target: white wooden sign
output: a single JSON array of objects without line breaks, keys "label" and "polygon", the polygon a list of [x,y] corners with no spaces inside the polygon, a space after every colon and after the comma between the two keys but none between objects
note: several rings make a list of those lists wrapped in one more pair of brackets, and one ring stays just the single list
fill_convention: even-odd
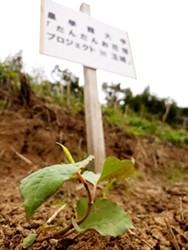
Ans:
[{"label": "white wooden sign", "polygon": [[52,56],[80,63],[85,66],[92,68],[105,70],[134,78],[136,77],[127,33],[111,26],[95,20],[83,13],[74,11],[56,3],[50,0],[43,0],[41,16],[41,28],[40,51],[41,53]]}]

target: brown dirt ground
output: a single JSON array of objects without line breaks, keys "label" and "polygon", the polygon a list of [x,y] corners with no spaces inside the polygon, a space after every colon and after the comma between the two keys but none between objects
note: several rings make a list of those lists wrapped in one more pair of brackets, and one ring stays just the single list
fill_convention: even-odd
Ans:
[{"label": "brown dirt ground", "polygon": [[[64,249],[71,250],[82,249],[95,250],[126,249],[143,250],[188,249],[188,186],[187,182],[188,166],[188,146],[177,146],[167,143],[163,143],[152,137],[137,138],[120,129],[105,125],[106,156],[113,155],[121,159],[132,157],[136,160],[137,175],[133,178],[115,184],[109,194],[109,198],[119,203],[132,217],[134,228],[120,237],[103,237],[91,230],[79,235],[75,234],[59,241],[55,240],[44,241],[43,243],[36,243],[29,249]],[[54,202],[61,202],[64,197],[68,201],[76,199],[78,195],[84,192],[68,182],[52,197],[43,205],[39,208],[29,224],[26,222],[23,204],[18,191],[18,186],[21,179],[36,169],[65,160],[61,150],[56,144],[57,141],[62,143],[70,149],[76,160],[82,160],[86,155],[86,143],[84,114],[70,113],[66,110],[54,109],[54,112],[36,105],[29,108],[21,108],[10,111],[5,110],[0,113],[0,250],[22,249],[22,239],[48,220],[57,208]],[[72,208],[68,207],[55,218],[67,221],[71,217]]]}]

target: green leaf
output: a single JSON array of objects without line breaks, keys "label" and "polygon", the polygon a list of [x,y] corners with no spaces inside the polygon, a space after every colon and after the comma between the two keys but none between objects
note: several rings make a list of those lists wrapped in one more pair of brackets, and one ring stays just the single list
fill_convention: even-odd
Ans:
[{"label": "green leaf", "polygon": [[101,174],[99,173],[95,173],[91,171],[85,171],[82,175],[83,178],[92,184],[95,185],[98,181]]},{"label": "green leaf", "polygon": [[70,163],[74,163],[75,162],[70,152],[67,147],[66,147],[60,143],[57,142],[57,144],[61,146],[66,156]]},{"label": "green leaf", "polygon": [[[118,236],[123,234],[127,229],[132,228],[133,228],[132,222],[128,214],[119,206],[115,203],[111,201],[104,199],[97,199],[94,204],[92,210],[90,214],[84,222],[79,225],[78,225],[74,219],[72,219],[72,221],[73,225],[78,232],[82,232],[88,229],[94,229],[102,235],[105,236]],[[78,203],[77,209],[78,215],[79,218],[84,217],[83,216],[86,212],[88,204],[88,200],[86,199],[81,199]]]},{"label": "green leaf", "polygon": [[122,161],[115,157],[111,157],[113,156],[109,157],[108,157],[104,163],[102,172],[98,182],[100,182],[104,180],[111,180],[115,178],[115,179],[119,179],[126,178],[132,175],[135,171],[134,166],[134,162],[131,160],[122,160]]},{"label": "green leaf", "polygon": [[37,234],[30,234],[30,235],[26,237],[23,241],[23,245],[22,245],[24,249],[25,249],[33,244],[37,236]]},{"label": "green leaf", "polygon": [[57,190],[63,183],[65,181],[69,179],[77,172],[82,168],[85,168],[88,164],[93,158],[93,156],[89,156],[88,158],[80,162],[71,164],[62,164],[49,166],[39,170],[33,173],[22,180],[20,185],[19,188],[21,195],[24,200],[24,202],[26,213],[26,217],[27,221],[29,220],[34,213],[37,208],[49,197],[54,194]]}]

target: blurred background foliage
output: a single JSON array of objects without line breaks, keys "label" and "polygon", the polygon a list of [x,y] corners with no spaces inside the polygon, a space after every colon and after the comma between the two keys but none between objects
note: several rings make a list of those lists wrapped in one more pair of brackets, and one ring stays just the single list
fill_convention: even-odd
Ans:
[{"label": "blurred background foliage", "polygon": [[[188,107],[178,107],[175,101],[169,98],[160,98],[152,94],[148,85],[142,93],[134,95],[130,88],[122,88],[120,83],[110,83],[104,82],[102,86],[102,90],[105,94],[105,98],[102,107],[104,122],[109,124],[111,126],[118,126],[132,133],[136,136],[151,135],[165,141],[169,141],[175,143],[183,143],[188,144]],[[13,56],[9,56],[2,62],[0,62],[0,109],[3,110],[11,108],[10,95],[10,91],[16,91],[22,94],[18,95],[22,104],[29,105],[30,92],[34,93],[37,97],[42,99],[48,106],[59,105],[75,112],[84,112],[84,87],[79,83],[79,78],[67,69],[62,69],[57,65],[52,69],[51,74],[52,81],[49,81],[45,76],[44,70],[41,68],[34,68],[30,75],[24,72],[24,66],[22,56],[22,52],[21,51]],[[23,94],[27,100],[23,103]]]}]

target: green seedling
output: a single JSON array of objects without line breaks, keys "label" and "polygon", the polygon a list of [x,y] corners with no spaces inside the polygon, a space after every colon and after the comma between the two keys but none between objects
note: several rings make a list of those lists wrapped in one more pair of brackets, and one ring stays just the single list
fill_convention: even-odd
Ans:
[{"label": "green seedling", "polygon": [[[114,181],[131,176],[134,172],[134,162],[131,160],[120,160],[115,157],[109,157],[105,160],[101,174],[86,170],[86,168],[90,162],[95,158],[91,155],[84,160],[79,162],[74,162],[74,160],[68,149],[64,146],[58,143],[62,148],[70,164],[59,164],[46,167],[34,172],[22,180],[19,187],[20,194],[23,199],[26,213],[26,220],[29,221],[37,209],[51,196],[60,188],[65,181],[78,179],[77,180],[82,183],[85,188],[88,197],[79,199],[75,213],[75,214],[65,228],[59,228],[63,223],[58,222],[52,226],[43,225],[36,230],[36,233],[33,233],[24,239],[23,244],[23,248],[26,248],[30,246],[35,242],[40,242],[51,239],[61,239],[76,231],[81,233],[89,229],[95,230],[104,236],[120,236],[128,229],[133,227],[130,216],[117,204],[110,200],[106,199],[110,187]],[[103,197],[97,197],[96,192],[99,186],[104,189]],[[50,229],[53,231],[49,233]]]}]

